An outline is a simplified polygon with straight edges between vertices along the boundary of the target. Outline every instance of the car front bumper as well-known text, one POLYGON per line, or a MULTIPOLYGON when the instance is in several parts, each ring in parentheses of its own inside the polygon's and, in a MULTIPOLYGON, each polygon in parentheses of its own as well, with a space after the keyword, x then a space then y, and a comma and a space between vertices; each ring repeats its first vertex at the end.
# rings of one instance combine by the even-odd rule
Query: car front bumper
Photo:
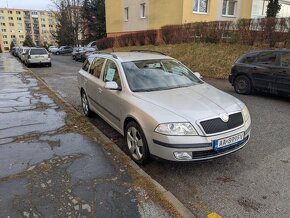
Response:
POLYGON ((196 161, 207 160, 220 157, 237 151, 245 146, 248 142, 250 138, 251 130, 250 124, 241 127, 232 131, 212 136, 167 136, 159 134, 154 132, 148 144, 149 146, 150 153, 154 156, 167 160, 172 161, 196 161), (216 140, 222 139, 240 134, 240 133, 244 133, 244 139, 238 143, 216 150, 214 148, 213 141, 216 140), (178 153, 182 153, 184 152, 191 155, 191 159, 178 159, 175 154, 178 153))

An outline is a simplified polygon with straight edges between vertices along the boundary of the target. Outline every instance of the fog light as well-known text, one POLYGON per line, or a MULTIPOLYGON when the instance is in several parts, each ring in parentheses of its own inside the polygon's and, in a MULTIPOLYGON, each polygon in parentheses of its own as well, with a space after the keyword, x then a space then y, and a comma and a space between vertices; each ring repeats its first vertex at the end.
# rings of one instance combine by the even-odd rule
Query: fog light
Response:
POLYGON ((174 155, 176 159, 181 160, 191 160, 192 158, 192 152, 174 152, 174 155))

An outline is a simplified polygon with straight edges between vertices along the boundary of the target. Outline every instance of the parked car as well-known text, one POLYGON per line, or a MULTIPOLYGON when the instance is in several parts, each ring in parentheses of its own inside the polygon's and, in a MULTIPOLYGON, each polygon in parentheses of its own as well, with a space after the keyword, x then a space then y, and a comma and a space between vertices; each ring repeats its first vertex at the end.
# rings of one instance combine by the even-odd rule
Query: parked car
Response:
POLYGON ((21 47, 18 53, 18 56, 21 61, 24 62, 24 56, 26 52, 31 48, 29 47, 21 47))
POLYGON ((235 63, 232 68, 229 78, 230 83, 234 86, 235 91, 240 94, 249 94, 254 91, 258 91, 267 92, 273 94, 283 95, 290 96, 290 50, 279 49, 281 50, 267 50, 255 51, 247 53, 241 56, 235 63))
POLYGON ((68 54, 73 52, 73 47, 69 46, 62 46, 54 52, 53 53, 57 55, 64 54, 68 54))
POLYGON ((54 53, 58 50, 58 47, 56 46, 50 46, 48 49, 49 52, 54 53))
POLYGON ((50 55, 46 49, 44 48, 31 48, 25 53, 24 58, 24 62, 27 67, 29 67, 33 65, 45 65, 49 67, 51 67, 51 59, 50 55))
POLYGON ((11 54, 16 57, 17 55, 17 49, 18 51, 19 47, 13 47, 11 51, 11 54))
POLYGON ((84 50, 79 52, 79 53, 76 54, 75 60, 78 61, 84 62, 88 57, 89 56, 95 53, 96 51, 97 50, 91 51, 86 51, 84 48, 84 50))
POLYGON ((72 55, 72 59, 75 60, 76 60, 76 58, 77 54, 85 50, 84 49, 83 47, 77 47, 73 49, 72 55))
POLYGON ((78 75, 78 81, 84 115, 91 116, 94 111, 125 137, 130 155, 133 160, 140 164, 146 163, 151 156, 173 161, 194 161, 211 159, 232 153, 244 147, 250 138, 251 126, 251 120, 249 112, 244 103, 234 97, 219 90, 204 82, 199 73, 195 73, 178 61, 160 53, 153 53, 149 51, 106 53, 99 52, 88 57, 78 75))

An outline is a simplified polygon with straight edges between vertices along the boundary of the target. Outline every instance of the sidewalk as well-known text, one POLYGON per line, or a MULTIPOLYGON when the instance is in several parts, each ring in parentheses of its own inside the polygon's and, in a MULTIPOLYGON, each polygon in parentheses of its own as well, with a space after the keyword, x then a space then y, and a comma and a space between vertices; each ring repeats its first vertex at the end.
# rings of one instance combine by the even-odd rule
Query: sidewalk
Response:
POLYGON ((91 127, 83 116, 80 116, 70 109, 48 89, 42 83, 37 81, 17 60, 8 54, 0 54, 0 217, 111 217, 165 217, 176 216, 170 211, 166 210, 151 196, 147 192, 141 184, 138 186, 126 162, 121 160, 110 148, 106 149, 100 145, 101 140, 91 127))

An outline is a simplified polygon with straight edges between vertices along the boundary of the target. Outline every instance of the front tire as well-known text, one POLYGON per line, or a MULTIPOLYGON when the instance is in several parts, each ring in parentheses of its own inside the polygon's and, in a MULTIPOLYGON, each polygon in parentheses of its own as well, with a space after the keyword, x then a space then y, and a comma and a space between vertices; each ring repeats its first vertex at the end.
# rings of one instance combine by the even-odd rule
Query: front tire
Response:
POLYGON ((84 92, 86 91, 82 91, 81 95, 82 107, 83 111, 85 115, 85 116, 90 117, 94 114, 93 113, 90 109, 89 103, 87 97, 86 93, 84 92))
POLYGON ((248 77, 244 75, 241 75, 237 77, 234 81, 234 87, 235 91, 239 94, 247 95, 251 93, 252 89, 252 85, 250 79, 248 77))
POLYGON ((142 165, 146 164, 149 160, 150 158, 150 154, 146 138, 144 133, 142 129, 136 122, 132 121, 126 127, 125 133, 126 133, 125 137, 127 142, 128 149, 131 157, 136 163, 142 165))

